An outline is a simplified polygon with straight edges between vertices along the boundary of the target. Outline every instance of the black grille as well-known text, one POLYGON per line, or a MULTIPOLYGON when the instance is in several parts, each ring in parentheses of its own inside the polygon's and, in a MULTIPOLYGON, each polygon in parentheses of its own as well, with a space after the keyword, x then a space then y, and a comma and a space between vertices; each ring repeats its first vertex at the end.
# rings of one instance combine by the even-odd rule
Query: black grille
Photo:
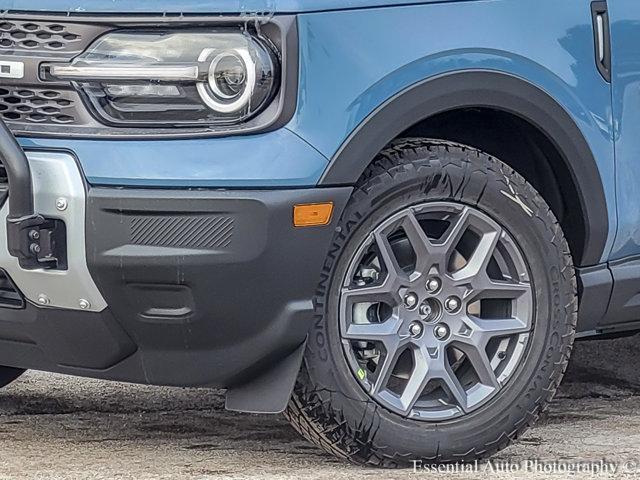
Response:
POLYGON ((61 125, 75 123, 74 103, 68 92, 49 89, 21 88, 0 88, 0 114, 6 121, 39 124, 45 123, 61 125))
POLYGON ((48 51, 79 51, 82 47, 82 36, 70 26, 52 22, 39 22, 27 21, 5 20, 0 23, 0 51, 5 50, 48 51))

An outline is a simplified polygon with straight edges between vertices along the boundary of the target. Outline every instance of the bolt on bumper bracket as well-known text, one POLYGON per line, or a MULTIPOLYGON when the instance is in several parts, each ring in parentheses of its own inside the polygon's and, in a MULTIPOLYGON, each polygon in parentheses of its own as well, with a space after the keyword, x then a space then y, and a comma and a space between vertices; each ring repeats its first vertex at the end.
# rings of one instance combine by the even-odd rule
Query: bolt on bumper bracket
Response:
POLYGON ((66 269, 66 236, 64 222, 53 219, 48 219, 34 211, 33 188, 30 167, 26 156, 16 139, 4 122, 0 119, 0 160, 5 168, 9 185, 9 214, 7 218, 7 246, 10 254, 18 259, 21 267, 27 269, 43 268, 48 269, 66 269))

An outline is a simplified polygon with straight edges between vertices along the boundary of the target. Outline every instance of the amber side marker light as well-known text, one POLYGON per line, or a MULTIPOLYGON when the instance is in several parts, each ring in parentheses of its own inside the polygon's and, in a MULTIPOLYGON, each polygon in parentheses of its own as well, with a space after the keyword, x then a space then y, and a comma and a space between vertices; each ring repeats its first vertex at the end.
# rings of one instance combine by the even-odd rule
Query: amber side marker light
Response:
POLYGON ((333 202, 326 202, 328 203, 304 204, 294 205, 293 216, 293 222, 295 227, 320 226, 329 224, 332 218, 333 206, 333 202))

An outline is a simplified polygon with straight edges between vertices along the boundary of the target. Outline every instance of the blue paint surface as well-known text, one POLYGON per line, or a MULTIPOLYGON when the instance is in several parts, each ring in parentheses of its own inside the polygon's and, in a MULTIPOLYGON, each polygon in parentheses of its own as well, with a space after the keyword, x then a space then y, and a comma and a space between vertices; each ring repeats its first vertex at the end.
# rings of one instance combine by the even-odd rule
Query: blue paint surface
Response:
POLYGON ((221 187, 237 187, 306 186, 313 185, 327 165, 327 159, 301 139, 285 128, 268 134, 211 139, 147 141, 41 139, 21 138, 20 143, 26 148, 47 148, 66 149, 75 153, 89 182, 95 185, 221 187))
POLYGON ((481 69, 505 72, 525 79, 548 93, 566 110, 580 128, 596 159, 605 193, 609 216, 609 234, 604 259, 612 245, 617 225, 611 89, 595 68, 592 22, 589 2, 548 0, 526 1, 497 0, 493 1, 461 2, 354 11, 303 14, 299 19, 301 68, 298 111, 288 127, 311 143, 330 159, 358 125, 380 105, 401 91, 418 82, 444 73, 472 69, 481 69))
POLYGON ((401 4, 422 4, 436 2, 452 2, 465 0, 44 0, 37 2, 30 0, 0 0, 0 10, 18 10, 31 11, 85 13, 194 13, 250 13, 255 12, 278 13, 294 13, 327 10, 338 10, 371 7, 389 6, 401 4))
POLYGON ((609 10, 612 35, 613 107, 616 128, 615 133, 617 181, 617 200, 619 216, 619 227, 611 257, 615 259, 640 254, 640 69, 640 3, 636 0, 617 0, 609 3, 609 10))
POLYGON ((379 106, 413 84, 449 72, 477 69, 498 71, 518 76, 541 88, 562 105, 581 130, 596 159, 608 206, 609 234, 603 261, 612 250, 614 258, 640 253, 640 191, 636 179, 640 178, 640 136, 636 134, 640 119, 640 3, 636 0, 609 1, 612 19, 614 72, 613 87, 602 79, 594 65, 594 43, 589 0, 519 0, 433 1, 405 0, 135 0, 45 0, 36 4, 31 0, 0 0, 0 9, 9 9, 93 13, 235 13, 240 12, 299 13, 300 73, 297 111, 286 128, 263 135, 217 139, 142 141, 22 139, 24 146, 66 148, 75 151, 91 184, 166 186, 232 186, 245 187, 314 186, 328 163, 351 133, 379 106))

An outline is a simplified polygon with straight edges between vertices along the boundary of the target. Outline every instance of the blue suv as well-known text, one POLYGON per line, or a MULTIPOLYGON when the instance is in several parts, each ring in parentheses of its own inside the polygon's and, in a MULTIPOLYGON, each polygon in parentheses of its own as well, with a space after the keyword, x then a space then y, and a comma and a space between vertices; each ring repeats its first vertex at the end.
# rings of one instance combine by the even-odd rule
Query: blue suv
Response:
POLYGON ((0 206, 0 383, 5 386, 28 369, 147 384, 226 388, 226 408, 249 412, 283 412, 299 432, 330 453, 360 464, 394 467, 420 462, 468 461, 493 454, 521 435, 547 408, 564 374, 575 338, 631 334, 640 329, 640 8, 638 0, 226 0, 0 0, 0 206))

